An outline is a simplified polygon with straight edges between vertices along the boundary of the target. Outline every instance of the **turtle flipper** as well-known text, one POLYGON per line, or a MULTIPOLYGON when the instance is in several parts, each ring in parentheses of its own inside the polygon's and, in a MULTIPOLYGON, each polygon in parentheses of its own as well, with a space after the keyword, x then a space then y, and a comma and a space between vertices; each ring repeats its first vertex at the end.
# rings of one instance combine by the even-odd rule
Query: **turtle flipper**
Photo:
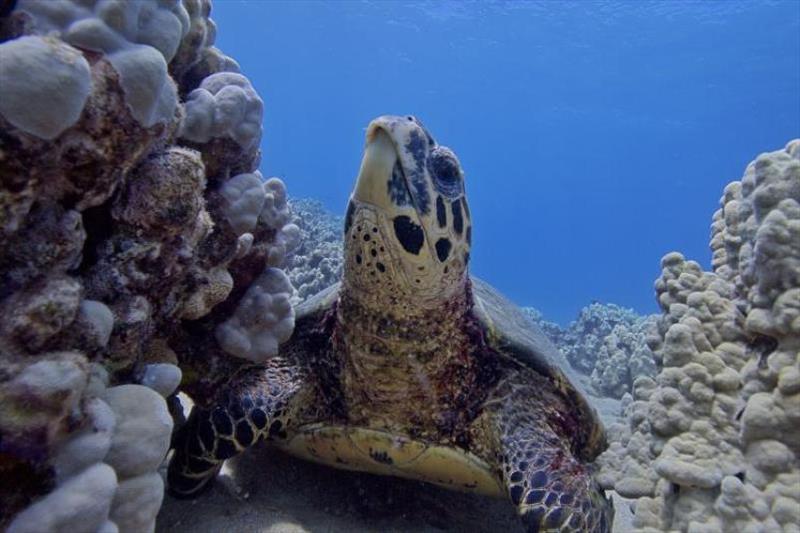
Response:
POLYGON ((312 388, 308 382, 308 374, 304 369, 290 364, 280 358, 273 358, 263 366, 252 367, 235 377, 208 408, 195 407, 186 423, 179 432, 175 440, 175 453, 169 465, 167 479, 169 490, 173 495, 180 497, 191 497, 199 493, 216 475, 225 460, 241 452, 260 439, 285 438, 287 427, 302 409, 308 406, 312 388))
POLYGON ((508 494, 528 532, 555 531, 606 533, 611 531, 614 513, 613 506, 592 477, 591 465, 582 461, 573 454, 565 429, 569 431, 570 424, 553 399, 541 387, 510 381, 498 387, 494 398, 486 403, 486 412, 497 447, 498 465, 508 494), (520 401, 526 398, 531 402, 520 401))

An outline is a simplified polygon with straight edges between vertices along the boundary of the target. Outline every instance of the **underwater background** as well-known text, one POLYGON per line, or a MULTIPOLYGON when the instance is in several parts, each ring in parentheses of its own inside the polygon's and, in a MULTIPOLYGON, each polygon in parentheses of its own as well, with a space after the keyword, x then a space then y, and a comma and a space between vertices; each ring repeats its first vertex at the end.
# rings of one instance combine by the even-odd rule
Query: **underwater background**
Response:
POLYGON ((342 214, 358 170, 367 122, 380 114, 415 114, 434 134, 439 142, 456 150, 466 174, 468 198, 475 222, 472 270, 523 305, 535 305, 549 319, 565 325, 590 301, 611 301, 645 314, 657 311, 653 288, 662 255, 677 248, 709 268, 708 224, 724 185, 737 177, 755 154, 774 149, 800 133, 800 1, 655 2, 449 2, 221 0, 214 4, 213 17, 221 29, 216 45, 235 58, 265 101, 262 174, 286 179, 290 197, 316 197, 331 211, 342 214))
MULTIPOLYGON (((800 532, 800 2, 270 2, 233 0, 13 0, 0 2, 0 531, 434 533, 538 530, 584 516, 594 533, 721 531, 800 532), (442 143, 458 152, 468 176, 467 190, 476 224, 473 269, 523 306, 457 297, 465 314, 395 311, 393 290, 364 291, 376 304, 373 313, 348 313, 364 301, 350 283, 368 246, 378 274, 380 235, 359 237, 359 211, 343 244, 343 209, 364 151, 364 126, 381 113, 416 114, 442 143), (359 464, 298 449, 300 458, 275 452, 319 424, 367 430, 391 427, 379 447, 347 445, 359 464), (476 467, 509 498, 492 499, 474 492, 458 493, 425 482, 434 480, 452 488, 476 467), (481 463, 462 469, 436 460, 440 443, 454 453, 475 453, 481 463), (395 445, 420 434, 424 451, 410 461, 395 461, 395 445), (560 489, 563 479, 594 491, 595 506, 560 489), (373 475, 420 467, 420 482, 373 475), (579 412, 584 401, 597 412, 608 440, 579 412), (340 279, 349 263, 341 298, 321 292, 340 279), (369 407, 358 396, 374 386, 387 386, 369 407), (513 442, 544 446, 521 461, 513 442), (330 469, 301 457, 373 473, 330 469), (604 498, 612 498, 617 512, 612 524, 604 498), (538 426, 507 422, 534 416, 538 426), (377 416, 361 429, 365 411, 377 416)), ((376 138, 360 178, 367 185, 376 175, 381 143, 376 138)), ((395 241, 406 248, 412 236, 394 227, 395 241)), ((439 182, 445 177, 433 152, 429 161, 439 182)))

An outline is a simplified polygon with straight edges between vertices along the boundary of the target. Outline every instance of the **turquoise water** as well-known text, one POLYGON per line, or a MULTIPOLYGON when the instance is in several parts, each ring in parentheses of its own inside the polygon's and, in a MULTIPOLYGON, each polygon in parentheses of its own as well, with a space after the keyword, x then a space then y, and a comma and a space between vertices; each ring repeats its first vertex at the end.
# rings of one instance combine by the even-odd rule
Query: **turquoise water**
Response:
POLYGON ((789 139, 800 136, 800 1, 754 2, 305 2, 216 0, 212 16, 222 29, 216 44, 239 62, 266 102, 262 173, 284 177, 291 195, 317 197, 332 211, 342 213, 360 163, 364 129, 370 119, 382 114, 413 114, 420 118, 438 140, 456 150, 466 173, 468 194, 475 223, 472 270, 521 303, 538 307, 549 319, 567 323, 590 300, 609 301, 650 313, 656 310, 652 287, 663 254, 676 249, 709 267, 708 227, 725 183, 740 178, 746 164, 759 153, 781 148, 789 139))

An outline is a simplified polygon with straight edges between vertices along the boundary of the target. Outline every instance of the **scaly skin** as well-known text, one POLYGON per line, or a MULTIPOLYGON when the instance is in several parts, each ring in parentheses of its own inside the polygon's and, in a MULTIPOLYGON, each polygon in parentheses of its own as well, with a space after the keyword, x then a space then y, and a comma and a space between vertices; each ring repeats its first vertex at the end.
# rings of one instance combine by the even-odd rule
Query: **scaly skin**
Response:
MULTIPOLYGON (((291 340, 282 348, 282 356, 233 378, 213 408, 197 411, 181 433, 168 478, 173 492, 194 495, 217 471, 222 461, 260 439, 288 439, 313 422, 334 426, 379 430, 425 443, 461 450, 483 460, 517 509, 528 531, 582 531, 601 533, 610 531, 614 511, 591 477, 590 467, 583 462, 579 435, 585 433, 571 403, 551 379, 488 347, 474 312, 471 285, 467 270, 472 230, 461 168, 453 152, 436 144, 425 128, 413 117, 379 117, 368 126, 366 152, 347 210, 345 224, 345 268, 338 299, 328 312, 320 312, 301 319, 291 340)), ((375 455, 385 465, 385 453, 375 455)))

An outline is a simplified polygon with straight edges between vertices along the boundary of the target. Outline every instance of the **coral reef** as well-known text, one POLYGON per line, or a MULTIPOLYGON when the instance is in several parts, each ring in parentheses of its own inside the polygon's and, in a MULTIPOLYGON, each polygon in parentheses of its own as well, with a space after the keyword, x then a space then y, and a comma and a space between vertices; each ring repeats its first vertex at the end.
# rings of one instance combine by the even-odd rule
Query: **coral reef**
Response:
POLYGON ((727 185, 712 223, 712 272, 704 272, 698 264, 672 252, 662 259, 662 274, 656 283, 657 298, 664 314, 658 319, 658 333, 649 339, 660 365, 656 378, 642 377, 634 383, 634 395, 623 400, 627 423, 612 427, 609 433, 615 440, 601 459, 601 483, 625 496, 638 498, 633 525, 643 531, 800 531, 800 140, 789 143, 784 150, 763 154, 748 166, 741 180, 727 185))
POLYGON ((619 399, 632 390, 634 380, 640 376, 654 376, 656 372, 654 356, 645 340, 655 324, 655 316, 640 316, 633 311, 613 304, 603 304, 595 302, 583 308, 576 319, 565 329, 554 323, 546 321, 537 309, 529 307, 523 308, 528 317, 537 324, 566 357, 573 367, 591 377, 590 383, 599 394, 619 399))
POLYGON ((616 398, 622 398, 624 394, 632 392, 634 380, 641 376, 654 376, 656 372, 656 365, 654 355, 646 343, 646 339, 655 324, 655 317, 638 317, 630 323, 618 324, 614 326, 610 333, 603 338, 603 343, 598 352, 594 368, 591 374, 591 383, 596 390, 604 395, 616 398))
POLYGON ((213 46, 216 33, 208 0, 173 0, 146 2, 83 0, 19 0, 0 17, 0 183, 0 477, 0 527, 13 531, 151 531, 165 489, 157 470, 169 446, 173 423, 167 407, 178 387, 202 404, 209 391, 239 366, 270 353, 292 332, 294 314, 288 300, 291 289, 281 269, 300 232, 291 222, 284 184, 275 178, 263 182, 259 173, 262 101, 236 63, 213 46), (214 332, 240 329, 260 351, 233 349, 214 332))
POLYGON ((342 275, 343 261, 342 241, 343 219, 326 211, 321 202, 309 199, 291 199, 290 204, 293 215, 292 222, 298 226, 300 232, 299 243, 297 247, 287 260, 286 271, 295 290, 291 300, 296 304, 302 301, 339 281, 342 275))

